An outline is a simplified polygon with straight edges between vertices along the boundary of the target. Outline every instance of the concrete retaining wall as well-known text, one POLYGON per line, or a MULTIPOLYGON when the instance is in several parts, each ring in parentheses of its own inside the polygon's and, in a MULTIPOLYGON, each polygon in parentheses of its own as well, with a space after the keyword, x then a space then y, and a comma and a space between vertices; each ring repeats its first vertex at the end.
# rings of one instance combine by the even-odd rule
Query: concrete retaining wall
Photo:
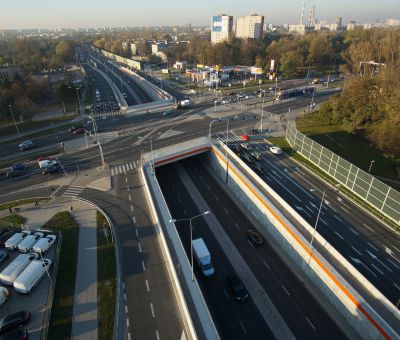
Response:
MULTIPOLYGON (((228 162, 228 185, 238 198, 250 211, 263 227, 260 231, 273 237, 274 239, 292 260, 323 293, 327 302, 341 314, 348 324, 347 330, 351 328, 364 339, 391 338, 399 338, 395 332, 340 275, 315 249, 311 253, 308 242, 255 186, 245 180, 246 176, 233 164, 228 162)), ((214 145, 213 150, 210 154, 211 162, 216 173, 225 180, 227 164, 225 160, 225 151, 214 145)), ((230 157, 242 164, 244 168, 248 167, 228 149, 230 157)), ((319 241, 324 240, 320 235, 316 235, 319 241)), ((289 205, 283 204, 287 209, 293 210, 289 205)), ((335 250, 329 244, 328 249, 335 250)), ((279 196, 274 193, 279 199, 285 203, 279 196)), ((274 192, 269 187, 268 192, 274 192)), ((307 224, 303 219, 302 223, 307 224)))
POLYGON ((161 243, 168 265, 176 296, 182 312, 188 335, 193 339, 219 339, 219 336, 200 289, 196 280, 192 281, 191 274, 191 267, 177 231, 173 222, 170 222, 172 218, 159 186, 156 178, 152 172, 151 166, 148 162, 142 169, 142 174, 145 185, 145 189, 155 221, 156 227, 160 236, 161 243), (186 299, 190 299, 191 304, 195 306, 195 313, 192 309, 192 317, 188 309, 182 289, 181 284, 185 287, 187 292, 186 299), (175 257, 178 263, 173 263, 170 251, 175 252, 175 257), (175 270, 176 265, 180 268, 180 276, 178 277, 175 270), (198 325, 196 334, 194 323, 198 325))

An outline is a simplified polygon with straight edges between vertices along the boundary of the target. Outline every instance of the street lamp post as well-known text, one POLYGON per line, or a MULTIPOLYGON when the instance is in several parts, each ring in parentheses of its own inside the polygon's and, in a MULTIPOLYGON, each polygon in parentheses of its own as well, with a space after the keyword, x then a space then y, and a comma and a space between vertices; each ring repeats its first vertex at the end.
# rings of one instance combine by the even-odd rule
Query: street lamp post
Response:
POLYGON ((93 129, 97 143, 99 146, 100 155, 103 169, 104 169, 105 163, 104 156, 100 140, 98 136, 97 125, 92 113, 89 117, 92 121, 93 129))
POLYGON ((261 119, 261 124, 260 129, 261 127, 261 134, 263 131, 263 116, 264 112, 265 96, 265 91, 263 94, 262 108, 261 119))
POLYGON ((369 169, 368 171, 370 174, 373 165, 375 162, 375 160, 372 160, 370 163, 369 169))
POLYGON ((229 124, 230 120, 228 118, 227 122, 226 139, 226 148, 225 152, 226 160, 226 183, 228 183, 228 171, 229 167, 228 154, 228 138, 229 128, 229 124))
POLYGON ((313 90, 312 96, 311 100, 309 112, 311 112, 311 110, 314 104, 314 100, 313 102, 314 98, 315 92, 315 87, 314 85, 313 90))
POLYGON ((193 234, 192 221, 197 218, 202 217, 200 216, 206 215, 210 213, 210 211, 206 211, 201 214, 200 214, 188 219, 172 219, 168 222, 172 223, 173 221, 173 223, 181 221, 189 221, 190 229, 190 239, 191 257, 191 267, 192 281, 194 281, 194 277, 193 260, 193 243, 192 245, 193 238, 193 234))
POLYGON ((213 123, 219 121, 218 119, 213 119, 215 120, 211 121, 209 128, 209 133, 208 136, 210 140, 211 138, 211 127, 213 123))
POLYGON ((14 124, 17 131, 18 136, 20 136, 20 133, 18 127, 14 118, 14 116, 11 106, 11 104, 9 104, 9 108, 14 124))
POLYGON ((311 259, 313 248, 313 242, 319 219, 322 207, 322 205, 324 201, 325 193, 325 189, 324 189, 321 201, 318 212, 317 218, 315 224, 314 229, 311 240, 310 245, 311 249, 310 250, 310 255, 308 263, 309 264, 311 259))

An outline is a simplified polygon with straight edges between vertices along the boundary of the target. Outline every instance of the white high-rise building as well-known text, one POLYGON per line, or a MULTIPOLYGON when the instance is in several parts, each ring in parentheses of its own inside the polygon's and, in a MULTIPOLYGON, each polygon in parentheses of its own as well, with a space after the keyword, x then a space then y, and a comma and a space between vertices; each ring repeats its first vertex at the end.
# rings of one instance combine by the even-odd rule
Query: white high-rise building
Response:
POLYGON ((219 14, 221 15, 213 16, 211 19, 211 43, 215 44, 218 43, 228 40, 230 33, 231 35, 233 24, 233 17, 225 14, 219 14))
POLYGON ((259 15, 255 14, 251 14, 253 15, 243 17, 238 19, 236 25, 236 37, 243 39, 262 39, 263 35, 264 20, 264 16, 259 15))

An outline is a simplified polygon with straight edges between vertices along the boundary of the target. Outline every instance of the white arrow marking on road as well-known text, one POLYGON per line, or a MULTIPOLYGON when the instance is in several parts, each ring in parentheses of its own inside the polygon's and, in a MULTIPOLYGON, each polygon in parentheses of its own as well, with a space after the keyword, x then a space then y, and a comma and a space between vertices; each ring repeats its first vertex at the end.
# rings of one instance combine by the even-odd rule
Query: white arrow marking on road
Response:
POLYGON ((310 202, 309 203, 313 208, 317 209, 318 208, 314 203, 310 202))
POLYGON ((371 257, 377 261, 382 265, 388 270, 391 272, 393 271, 384 264, 384 263, 380 261, 378 257, 374 254, 367 250, 366 251, 371 257))
POLYGON ((361 264, 363 266, 376 277, 378 276, 371 270, 362 262, 359 259, 350 257, 351 260, 357 264, 361 264))

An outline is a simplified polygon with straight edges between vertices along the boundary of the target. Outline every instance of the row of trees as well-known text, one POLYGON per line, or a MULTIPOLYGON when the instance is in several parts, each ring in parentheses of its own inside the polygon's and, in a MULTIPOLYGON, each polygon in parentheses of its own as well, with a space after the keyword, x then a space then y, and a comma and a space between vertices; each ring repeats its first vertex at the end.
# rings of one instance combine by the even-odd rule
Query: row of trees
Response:
POLYGON ((349 74, 350 79, 347 83, 342 94, 334 96, 329 103, 325 104, 321 107, 320 114, 328 119, 333 123, 342 125, 350 132, 360 132, 371 142, 382 151, 390 153, 400 158, 400 30, 372 30, 366 31, 354 32, 349 42, 349 47, 343 54, 349 74), (362 62, 372 60, 382 65, 370 65, 362 62))

